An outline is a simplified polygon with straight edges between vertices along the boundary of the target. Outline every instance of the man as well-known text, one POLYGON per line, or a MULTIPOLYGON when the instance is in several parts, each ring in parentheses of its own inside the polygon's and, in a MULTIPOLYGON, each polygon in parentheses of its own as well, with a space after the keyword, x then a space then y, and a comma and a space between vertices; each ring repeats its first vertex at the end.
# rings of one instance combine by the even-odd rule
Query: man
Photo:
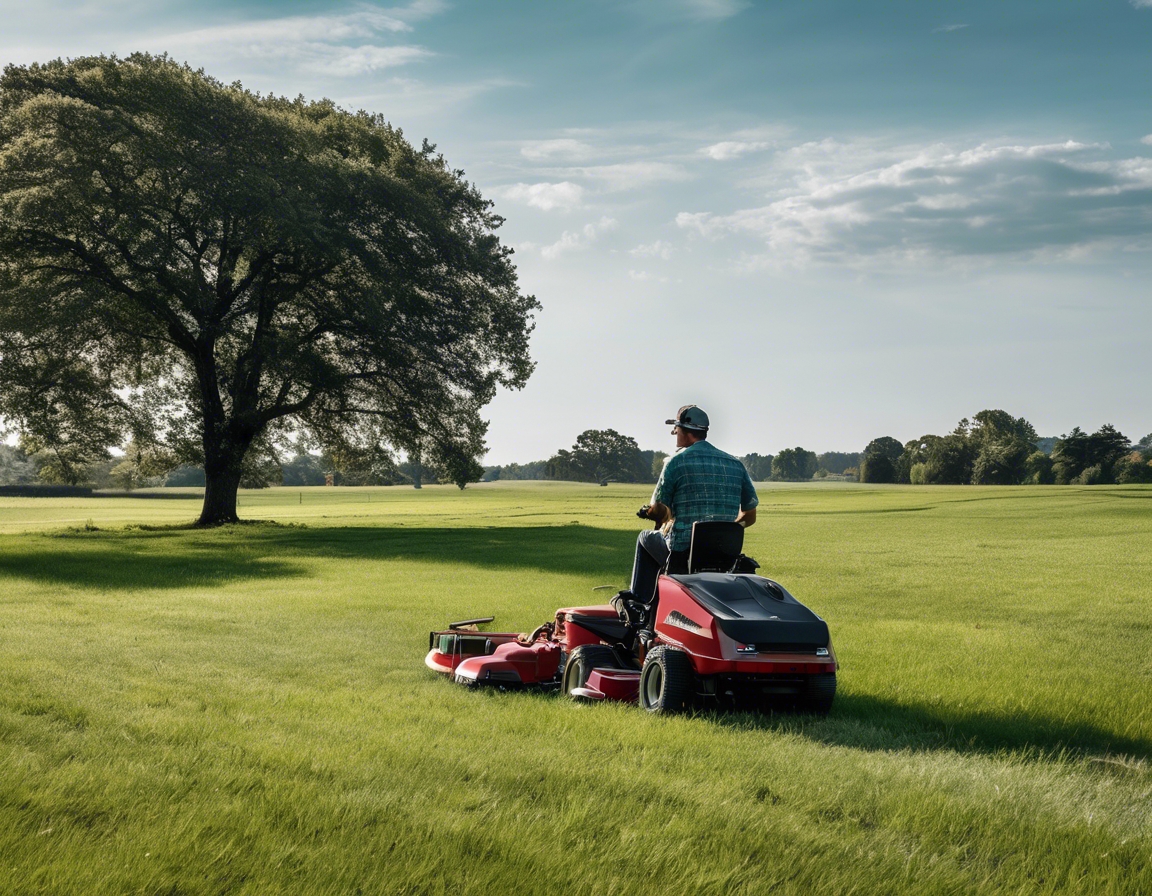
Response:
POLYGON ((654 595, 659 572, 666 565, 670 573, 686 573, 692 526, 695 521, 734 520, 746 528, 755 523, 758 498, 745 466, 738 459, 717 449, 707 441, 709 418, 703 410, 693 404, 680 408, 675 418, 667 421, 676 437, 677 451, 666 463, 653 493, 650 506, 642 510, 642 515, 660 524, 673 523, 666 534, 660 529, 646 530, 639 534, 630 591, 637 600, 649 605, 654 595))

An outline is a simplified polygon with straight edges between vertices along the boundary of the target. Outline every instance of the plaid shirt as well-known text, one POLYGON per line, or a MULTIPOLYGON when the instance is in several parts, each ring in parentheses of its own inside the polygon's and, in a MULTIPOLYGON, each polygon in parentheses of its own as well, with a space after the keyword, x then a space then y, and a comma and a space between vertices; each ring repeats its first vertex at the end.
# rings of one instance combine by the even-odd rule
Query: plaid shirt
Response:
POLYGON ((746 468, 738 459, 717 449, 706 440, 701 440, 680 450, 667 461, 652 496, 652 501, 662 503, 671 509, 675 521, 669 539, 669 550, 686 551, 690 545, 692 524, 697 521, 734 520, 742 509, 757 507, 758 498, 746 468))

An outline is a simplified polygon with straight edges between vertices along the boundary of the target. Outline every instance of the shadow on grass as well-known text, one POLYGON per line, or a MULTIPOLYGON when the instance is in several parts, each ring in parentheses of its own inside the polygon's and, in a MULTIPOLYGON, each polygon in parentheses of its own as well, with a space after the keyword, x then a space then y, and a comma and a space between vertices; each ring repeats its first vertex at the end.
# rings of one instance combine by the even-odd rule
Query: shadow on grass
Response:
POLYGON ((630 574, 635 533, 576 525, 545 527, 473 528, 309 528, 252 524, 225 530, 197 530, 183 526, 110 530, 78 530, 23 539, 6 548, 0 543, 0 579, 15 578, 79 587, 132 590, 181 587, 259 579, 297 577, 311 574, 303 558, 396 560, 602 576, 606 582, 623 582, 630 574))
POLYGON ((796 734, 821 743, 871 751, 911 750, 916 751, 951 750, 960 753, 995 753, 1009 751, 1023 754, 1080 756, 1121 755, 1146 759, 1152 755, 1152 740, 1129 737, 1089 724, 1066 722, 1027 712, 1008 714, 954 707, 935 708, 898 703, 872 695, 838 694, 829 717, 782 714, 724 714, 712 711, 701 716, 714 724, 744 729, 756 729, 796 734))
MULTIPOLYGON (((0 578, 18 578, 77 587, 124 590, 170 588, 314 575, 305 559, 396 560, 593 576, 605 582, 622 582, 630 571, 635 533, 579 525, 531 527, 458 528, 305 528, 268 525, 250 525, 228 530, 160 529, 153 530, 87 531, 23 538, 0 546, 0 578)), ((818 742, 866 750, 941 750, 993 753, 1006 750, 1042 754, 1121 754, 1148 758, 1152 753, 1152 740, 1125 736, 1092 725, 1061 721, 1034 713, 1002 714, 950 706, 927 706, 899 703, 873 695, 840 693, 829 717, 707 713, 698 717, 715 725, 794 733, 818 742)))

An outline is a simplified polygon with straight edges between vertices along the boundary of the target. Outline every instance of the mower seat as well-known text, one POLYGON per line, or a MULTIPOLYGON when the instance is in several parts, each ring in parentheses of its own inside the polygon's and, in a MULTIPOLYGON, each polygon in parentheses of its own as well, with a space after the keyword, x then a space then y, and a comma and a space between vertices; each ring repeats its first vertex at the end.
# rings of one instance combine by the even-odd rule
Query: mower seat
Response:
POLYGON ((688 574, 694 574, 704 572, 730 572, 742 555, 744 528, 736 522, 722 521, 698 521, 693 523, 688 560, 688 574))

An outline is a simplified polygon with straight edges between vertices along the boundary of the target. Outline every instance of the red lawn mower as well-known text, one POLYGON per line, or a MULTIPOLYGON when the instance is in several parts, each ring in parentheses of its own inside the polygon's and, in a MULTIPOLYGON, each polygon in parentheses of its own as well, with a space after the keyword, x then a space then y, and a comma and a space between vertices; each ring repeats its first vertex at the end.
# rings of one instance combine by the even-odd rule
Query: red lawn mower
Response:
POLYGON ((693 525, 687 575, 660 575, 654 600, 648 606, 621 594, 610 605, 566 607, 530 634, 481 632, 492 616, 452 623, 447 630, 430 632, 426 666, 467 686, 558 688, 576 699, 637 702, 645 711, 668 713, 711 707, 766 710, 789 709, 826 715, 835 696, 837 663, 826 623, 774 581, 755 574, 758 564, 741 553, 744 529, 734 522, 698 522, 693 525))

